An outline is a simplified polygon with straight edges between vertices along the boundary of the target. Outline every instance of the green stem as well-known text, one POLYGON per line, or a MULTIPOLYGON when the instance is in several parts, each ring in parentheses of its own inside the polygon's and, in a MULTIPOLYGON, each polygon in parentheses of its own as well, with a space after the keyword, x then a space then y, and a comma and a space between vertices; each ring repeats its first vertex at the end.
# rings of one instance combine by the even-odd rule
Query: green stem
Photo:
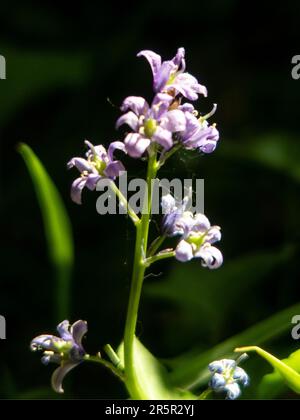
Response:
POLYGON ((166 238, 166 235, 162 235, 158 237, 153 241, 148 250, 147 255, 149 257, 153 256, 160 247, 166 238))
POLYGON ((134 343, 138 312, 145 270, 146 268, 144 261, 147 251, 148 237, 150 220, 152 195, 152 181, 156 176, 157 169, 156 152, 150 149, 149 154, 147 174, 147 191, 145 197, 144 209, 140 222, 136 225, 137 229, 133 271, 126 321, 124 337, 124 354, 125 370, 126 384, 131 397, 137 399, 141 399, 141 395, 143 395, 143 391, 139 386, 136 374, 134 358, 134 343))
POLYGON ((163 259, 170 258, 175 256, 175 251, 173 250, 169 251, 164 251, 155 255, 151 257, 149 257, 144 261, 144 265, 145 264, 147 268, 148 267, 153 263, 163 259))
POLYGON ((116 195, 119 199, 119 200, 124 206, 127 210, 128 214, 136 226, 139 224, 140 220, 140 219, 134 211, 128 202, 126 198, 119 189, 115 183, 112 180, 110 185, 112 190, 116 195))
POLYGON ((123 381, 124 381, 124 375, 122 371, 114 366, 112 363, 98 356, 92 356, 87 354, 86 356, 85 354, 84 361, 86 362, 90 362, 99 364, 109 369, 118 377, 123 381))
POLYGON ((162 155, 157 164, 158 165, 158 169, 162 167, 165 163, 168 158, 169 158, 175 153, 183 146, 181 145, 183 144, 179 143, 174 146, 167 152, 162 155))
POLYGON ((197 398, 200 400, 205 400, 210 399, 210 398, 212 395, 212 390, 213 389, 209 388, 207 389, 201 393, 199 397, 197 398))

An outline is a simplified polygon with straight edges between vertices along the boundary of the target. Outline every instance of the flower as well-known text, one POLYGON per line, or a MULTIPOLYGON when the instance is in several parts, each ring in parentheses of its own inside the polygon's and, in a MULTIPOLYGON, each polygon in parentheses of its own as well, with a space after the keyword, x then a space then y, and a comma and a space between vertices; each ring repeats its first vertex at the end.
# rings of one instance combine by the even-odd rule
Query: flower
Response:
POLYGON ((193 214, 191 211, 187 211, 187 206, 189 198, 185 197, 182 203, 176 203, 175 199, 169 194, 162 197, 162 209, 165 214, 162 223, 162 228, 163 234, 170 236, 181 235, 182 238, 176 247, 175 254, 176 259, 182 262, 186 262, 194 258, 200 258, 202 261, 202 266, 212 269, 218 268, 222 265, 223 259, 222 253, 215 247, 211 245, 221 239, 220 226, 212 226, 207 218, 204 214, 200 213, 193 214))
POLYGON ((126 153, 125 147, 123 143, 118 141, 113 142, 108 146, 108 151, 101 145, 95 146, 88 141, 85 142, 89 149, 86 154, 86 159, 78 157, 73 158, 68 162, 67 166, 69 169, 75 166, 81 174, 73 183, 71 189, 71 197, 74 202, 81 205, 81 197, 83 188, 86 187, 91 190, 95 189, 98 181, 104 177, 114 179, 125 169, 122 163, 118 160, 114 160, 113 154, 116 149, 121 150, 126 153))
POLYGON ((226 399, 232 400, 237 398, 241 395, 241 390, 240 386, 249 386, 249 377, 245 371, 241 367, 237 366, 238 362, 234 360, 230 359, 222 359, 210 363, 208 367, 212 375, 209 385, 214 391, 219 392, 226 392, 226 399))
POLYGON ((132 157, 141 157, 153 141, 158 144, 165 150, 169 150, 173 144, 173 133, 185 130, 186 124, 186 119, 184 114, 180 109, 169 110, 170 105, 174 97, 164 93, 159 93, 155 96, 150 108, 146 100, 141 97, 131 96, 126 98, 121 106, 121 110, 126 113, 117 120, 116 126, 117 128, 126 123, 134 132, 128 133, 124 141, 127 153, 132 157))
POLYGON ((41 359, 43 364, 47 365, 51 362, 61 365, 53 372, 51 380, 52 388, 59 393, 63 393, 62 383, 64 378, 68 372, 82 362, 86 353, 82 345, 82 338, 87 332, 87 324, 85 321, 79 320, 70 326, 69 321, 68 320, 64 320, 56 327, 60 337, 45 334, 35 337, 31 342, 30 347, 32 351, 36 351, 43 350, 43 355, 41 359))
MULTIPOLYGON (((186 127, 184 131, 180 133, 179 138, 183 145, 187 149, 198 149, 204 153, 211 153, 215 150, 217 143, 219 139, 219 133, 214 123, 213 125, 208 125, 207 118, 215 113, 216 108, 215 104, 213 109, 210 113, 203 117, 197 118, 194 111, 189 110, 185 111, 186 127)), ((185 103, 182 107, 184 109, 188 109, 185 103)))
POLYGON ((162 233, 167 236, 183 235, 188 227, 188 222, 193 214, 187 210, 189 200, 188 196, 184 197, 183 202, 177 202, 171 194, 167 194, 162 197, 161 203, 162 209, 164 215, 162 221, 162 233))
POLYGON ((139 57, 144 56, 150 64, 153 76, 153 87, 155 92, 164 92, 174 95, 180 94, 188 99, 193 101, 198 99, 198 93, 207 96, 207 91, 206 87, 198 83, 196 78, 185 71, 186 66, 185 61, 185 52, 184 48, 179 48, 175 56, 172 60, 164 61, 162 62, 161 56, 150 50, 145 50, 141 51, 136 55, 139 57))

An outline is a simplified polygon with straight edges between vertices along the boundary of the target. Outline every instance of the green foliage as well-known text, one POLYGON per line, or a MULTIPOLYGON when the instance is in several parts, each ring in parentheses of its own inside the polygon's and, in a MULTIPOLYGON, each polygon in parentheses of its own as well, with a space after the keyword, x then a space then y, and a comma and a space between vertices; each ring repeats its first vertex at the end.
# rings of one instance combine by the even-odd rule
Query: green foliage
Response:
POLYGON ((274 387, 273 398, 280 388, 283 381, 296 393, 300 394, 300 374, 298 373, 300 370, 300 350, 293 353, 287 359, 281 360, 259 347, 255 346, 246 347, 238 348, 234 351, 239 352, 249 352, 254 351, 272 365, 274 369, 274 374, 265 375, 262 381, 259 388, 259 395, 265 398, 270 391, 271 395, 274 387))
POLYGON ((57 306, 55 314, 58 320, 63 319, 69 315, 70 307, 70 286, 72 270, 74 258, 73 242, 71 225, 62 200, 58 191, 41 162, 28 145, 24 144, 20 144, 18 149, 26 164, 34 185, 40 207, 42 214, 48 246, 49 255, 55 270, 57 285, 55 297, 57 300, 57 306))
POLYGON ((257 344, 264 343, 279 336, 290 328, 290 321, 294 314, 300 312, 300 303, 299 303, 280 312, 263 321, 215 346, 203 353, 197 354, 195 352, 184 355, 170 361, 169 365, 173 370, 171 378, 173 384, 187 388, 193 388, 197 386, 202 385, 207 381, 209 375, 207 367, 210 362, 219 358, 232 357, 234 348, 246 342, 251 342, 257 344))
MULTIPOLYGON (((197 398, 188 392, 175 389, 170 383, 167 371, 163 365, 145 348, 137 338, 135 338, 134 349, 134 362, 136 378, 135 391, 134 398, 142 399, 159 400, 166 399, 164 400, 181 399, 195 399, 197 398)), ((124 356, 123 352, 124 348, 122 343, 118 351, 118 354, 123 364, 124 356)))

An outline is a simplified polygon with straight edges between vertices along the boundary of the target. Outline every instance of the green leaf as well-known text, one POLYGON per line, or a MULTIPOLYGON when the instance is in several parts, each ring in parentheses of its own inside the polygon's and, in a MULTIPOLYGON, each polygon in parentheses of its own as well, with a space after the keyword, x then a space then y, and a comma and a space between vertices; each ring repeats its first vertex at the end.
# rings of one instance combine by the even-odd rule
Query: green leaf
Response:
POLYGON ((55 295, 57 302, 56 315, 58 320, 64 319, 69 315, 70 305, 70 286, 72 270, 74 258, 73 242, 71 225, 66 211, 63 202, 57 189, 40 161, 29 146, 25 144, 20 144, 18 150, 24 159, 33 182, 36 193, 42 214, 48 247, 49 256, 55 271, 57 282, 57 287, 55 295))
MULTIPOLYGON (((134 349, 134 361, 136 377, 136 383, 134 384, 135 392, 131 397, 135 399, 154 400, 190 399, 197 399, 194 395, 188 392, 176 389, 170 385, 167 372, 164 366, 143 346, 137 338, 135 338, 134 349)), ((124 348, 122 343, 117 353, 124 364, 124 348)))
MULTIPOLYGON (((276 369, 273 373, 267 374, 263 377, 259 385, 257 390, 258 398, 263 399, 272 399, 281 394, 285 391, 286 386, 284 381, 282 377, 276 369)), ((300 374, 300 349, 291 354, 288 358, 282 360, 282 362, 300 374)))
MULTIPOLYGON (((236 348, 234 352, 249 352, 254 351, 272 365, 276 372, 294 392, 300 394, 300 374, 294 369, 282 360, 279 359, 274 356, 261 348, 257 346, 245 346, 247 347, 236 348)), ((300 362, 300 352, 296 357, 298 362, 300 362)), ((293 357, 295 359, 295 352, 293 357)))
POLYGON ((173 385, 185 388, 192 388, 205 383, 209 377, 209 373, 207 367, 210 362, 219 358, 229 357, 233 357, 233 349, 245 342, 250 342, 259 345, 279 336, 291 328, 291 320, 295 313, 300 313, 300 303, 288 308, 255 325, 244 331, 230 338, 207 351, 202 353, 193 352, 179 357, 168 362, 168 366, 174 370, 170 375, 171 381, 173 385))

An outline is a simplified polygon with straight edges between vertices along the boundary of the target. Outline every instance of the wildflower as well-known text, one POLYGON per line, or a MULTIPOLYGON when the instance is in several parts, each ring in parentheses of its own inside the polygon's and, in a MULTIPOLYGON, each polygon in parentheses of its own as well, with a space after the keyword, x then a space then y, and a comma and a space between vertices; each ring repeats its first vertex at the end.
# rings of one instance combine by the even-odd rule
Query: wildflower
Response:
POLYGON ((117 120, 116 126, 117 128, 126 123, 134 132, 128 133, 124 141, 126 150, 131 157, 141 157, 152 142, 159 144, 165 150, 169 150, 173 144, 173 133, 185 130, 186 124, 186 119, 184 114, 180 109, 169 110, 169 107, 174 98, 167 94, 160 93, 155 96, 150 108, 145 98, 132 96, 126 98, 121 106, 121 110, 126 113, 117 120))
MULTIPOLYGON (((207 121, 208 116, 197 118, 193 112, 187 111, 185 112, 186 122, 186 127, 184 131, 180 133, 179 137, 183 145, 187 149, 198 149, 204 153, 211 153, 215 150, 217 143, 219 139, 219 133, 215 125, 209 125, 207 121)), ((212 113, 208 114, 212 116, 212 113)), ((216 106, 213 108, 216 109, 216 106)))
POLYGON ((78 157, 73 158, 67 163, 68 168, 76 167, 82 175, 73 182, 71 189, 71 197, 74 202, 81 205, 81 197, 83 188, 86 187, 91 190, 94 190, 99 180, 104 177, 115 179, 119 174, 121 172, 125 170, 123 164, 118 160, 114 160, 114 151, 118 149, 126 152, 125 146, 122 142, 116 141, 111 143, 108 148, 108 152, 102 145, 95 146, 88 141, 85 142, 89 149, 86 154, 86 159, 78 157))
POLYGON ((241 385, 245 387, 249 385, 249 377, 245 371, 237 365, 239 362, 231 359, 224 359, 216 361, 209 364, 208 368, 212 374, 212 377, 209 384, 212 389, 217 392, 226 392, 226 398, 231 400, 235 399, 239 397, 241 393, 241 385))
POLYGON ((192 213, 187 210, 189 200, 188 196, 184 197, 183 202, 176 202, 175 198, 171 194, 163 195, 161 202, 162 210, 164 215, 162 221, 162 233, 167 236, 183 235, 188 228, 189 222, 192 218, 192 213))
POLYGON ((59 393, 63 393, 62 383, 64 378, 68 372, 82 362, 86 353, 82 345, 82 338, 87 332, 87 322, 80 320, 70 326, 69 321, 64 320, 56 327, 60 337, 52 335, 41 335, 34 338, 31 342, 30 346, 32 351, 43 350, 43 355, 41 359, 43 364, 47 365, 52 362, 60 365, 52 374, 51 382, 53 390, 59 393))
POLYGON ((207 96, 207 90, 205 86, 199 84, 195 77, 185 71, 186 66, 185 59, 185 52, 184 48, 179 48, 176 55, 172 60, 164 61, 162 62, 161 56, 149 50, 140 51, 137 56, 144 56, 150 64, 153 76, 153 87, 155 92, 164 92, 174 95, 180 94, 188 99, 193 101, 198 99, 198 93, 207 96))

